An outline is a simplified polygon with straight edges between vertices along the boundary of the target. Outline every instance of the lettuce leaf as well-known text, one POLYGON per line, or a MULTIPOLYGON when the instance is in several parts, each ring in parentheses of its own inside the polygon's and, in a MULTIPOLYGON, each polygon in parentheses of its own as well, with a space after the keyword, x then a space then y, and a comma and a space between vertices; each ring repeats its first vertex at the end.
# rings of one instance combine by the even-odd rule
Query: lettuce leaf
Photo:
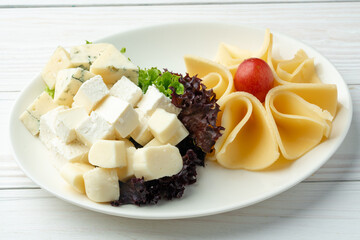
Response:
POLYGON ((47 86, 46 85, 45 92, 47 92, 49 96, 51 96, 54 100, 54 97, 55 89, 51 89, 47 86))
POLYGON ((183 94, 184 90, 184 87, 179 81, 180 76, 178 74, 172 73, 166 70, 162 73, 159 69, 152 67, 154 68, 146 69, 140 69, 139 72, 139 78, 138 85, 145 94, 148 88, 148 87, 152 85, 153 83, 157 88, 158 90, 168 97, 171 98, 173 91, 174 90, 176 94, 183 94))

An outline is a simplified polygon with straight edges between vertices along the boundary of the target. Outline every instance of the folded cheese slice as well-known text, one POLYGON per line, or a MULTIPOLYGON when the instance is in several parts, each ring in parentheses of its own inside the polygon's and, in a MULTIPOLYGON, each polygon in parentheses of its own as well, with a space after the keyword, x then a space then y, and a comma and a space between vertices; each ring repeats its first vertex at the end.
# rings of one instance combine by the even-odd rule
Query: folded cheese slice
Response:
POLYGON ((225 128, 223 134, 217 141, 215 145, 215 151, 214 156, 219 164, 227 168, 235 169, 258 170, 264 169, 274 163, 279 157, 278 145, 273 131, 266 117, 266 112, 263 106, 257 98, 250 94, 243 92, 235 92, 224 97, 218 101, 221 111, 218 116, 219 124, 225 128))
POLYGON ((321 83, 321 81, 317 75, 316 70, 314 63, 314 59, 308 57, 306 53, 301 49, 296 53, 292 59, 288 59, 284 60, 276 59, 272 57, 272 49, 269 49, 268 54, 267 62, 270 67, 273 71, 275 80, 275 85, 282 85, 290 83, 321 83))
POLYGON ((242 49, 235 46, 224 43, 220 44, 218 49, 217 54, 215 61, 227 67, 231 73, 233 77, 234 77, 238 67, 245 59, 252 58, 260 58, 267 62, 268 59, 269 51, 271 51, 272 45, 273 36, 269 29, 266 30, 263 43, 261 48, 257 51, 251 52, 252 51, 242 49))
POLYGON ((273 129, 282 154, 285 158, 290 160, 299 158, 304 154, 320 143, 323 138, 329 136, 331 128, 331 122, 336 113, 337 105, 337 90, 336 85, 330 84, 309 84, 304 83, 300 84, 289 84, 276 87, 269 91, 265 101, 265 106, 270 123, 273 129))
POLYGON ((189 55, 185 55, 184 60, 188 74, 192 76, 196 75, 203 80, 202 83, 209 89, 213 89, 216 95, 217 100, 218 99, 229 94, 235 91, 233 82, 233 78, 231 74, 227 68, 222 65, 210 60, 200 57, 189 55))

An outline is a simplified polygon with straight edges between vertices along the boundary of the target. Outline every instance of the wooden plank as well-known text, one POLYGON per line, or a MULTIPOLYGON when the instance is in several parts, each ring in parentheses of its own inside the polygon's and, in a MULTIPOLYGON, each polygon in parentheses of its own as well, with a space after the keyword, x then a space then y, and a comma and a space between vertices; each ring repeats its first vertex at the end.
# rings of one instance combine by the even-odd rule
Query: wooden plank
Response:
POLYGON ((26 235, 27 239, 98 239, 98 235, 105 235, 107 239, 244 239, 269 239, 269 236, 273 236, 280 240, 297 239, 321 239, 359 239, 358 225, 360 224, 360 182, 340 182, 336 183, 303 183, 282 194, 258 204, 242 209, 222 214, 206 217, 182 220, 155 221, 128 219, 100 214, 77 207, 53 197, 44 191, 36 189, 24 190, 0 190, 0 211, 2 215, 0 219, 0 230, 2 239, 13 239, 17 237, 21 238, 26 235))
POLYGON ((358 70, 360 66, 360 2, 354 3, 333 3, 327 4, 317 3, 311 4, 312 12, 306 3, 282 4, 239 4, 199 6, 195 5, 165 6, 158 6, 79 8, 68 8, 0 9, 0 29, 2 29, 2 43, 0 47, 0 91, 18 91, 40 71, 58 44, 67 47, 83 43, 87 40, 94 40, 117 32, 148 25, 181 21, 188 19, 203 21, 218 21, 232 23, 241 23, 246 25, 264 28, 268 27, 273 30, 287 34, 314 47, 331 60, 343 76, 347 83, 352 84, 360 83, 358 76, 358 70))
POLYGON ((0 2, 0 7, 16 8, 23 7, 64 7, 99 6, 124 6, 128 5, 132 6, 147 5, 182 5, 187 4, 191 5, 198 4, 204 5, 221 3, 222 4, 232 4, 236 3, 241 4, 278 3, 306 2, 306 3, 321 2, 354 2, 350 0, 299 0, 291 0, 287 1, 281 0, 221 0, 223 1, 215 0, 154 0, 149 1, 147 0, 108 0, 104 1, 90 0, 76 0, 78 1, 70 0, 64 0, 60 2, 55 1, 37 0, 26 1, 26 2, 19 0, 4 0, 0 2))

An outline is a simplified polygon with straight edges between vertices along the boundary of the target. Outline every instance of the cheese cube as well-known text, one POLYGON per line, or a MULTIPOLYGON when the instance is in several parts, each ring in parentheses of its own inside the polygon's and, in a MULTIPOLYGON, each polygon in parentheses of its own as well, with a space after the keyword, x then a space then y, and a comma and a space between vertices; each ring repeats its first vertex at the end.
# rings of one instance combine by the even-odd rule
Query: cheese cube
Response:
POLYGON ((166 144, 161 143, 158 139, 154 138, 152 140, 147 143, 144 147, 157 146, 161 146, 166 144))
POLYGON ((118 178, 120 181, 124 182, 128 180, 134 176, 133 162, 134 156, 136 149, 134 146, 129 146, 131 147, 127 147, 126 151, 127 155, 127 166, 116 168, 117 172, 118 178))
POLYGON ((90 71, 95 74, 98 74, 102 76, 106 84, 113 84, 118 81, 121 77, 125 76, 136 84, 138 83, 138 77, 139 71, 137 66, 130 61, 121 53, 118 49, 111 45, 93 62, 90 68, 90 71))
POLYGON ((112 140, 99 140, 94 143, 90 149, 88 158, 90 163, 96 166, 106 168, 110 168, 125 167, 127 164, 126 143, 124 141, 112 140))
POLYGON ((82 84, 87 80, 95 76, 95 75, 87 71, 80 68, 72 68, 68 69, 64 69, 59 71, 57 75, 56 85, 55 89, 54 100, 57 104, 71 106, 73 101, 73 98, 79 89, 82 84))
POLYGON ((77 141, 67 144, 62 141, 56 136, 55 131, 55 124, 57 116, 62 110, 63 112, 66 107, 62 106, 52 110, 45 114, 40 118, 40 139, 43 143, 50 151, 55 156, 54 160, 57 162, 54 162, 56 168, 60 168, 63 165, 68 162, 87 162, 87 159, 89 148, 82 144, 77 141))
POLYGON ((92 78, 83 83, 74 97, 74 101, 73 106, 84 107, 86 110, 88 114, 109 94, 109 91, 107 87, 104 83, 101 77, 102 76, 96 76, 92 78))
POLYGON ((161 146, 152 146, 144 148, 137 149, 134 154, 133 163, 133 167, 135 175, 138 178, 144 177, 145 181, 156 179, 167 176, 171 176, 180 172, 183 166, 183 160, 178 148, 169 144, 161 146))
POLYGON ((138 126, 139 122, 138 115, 128 102, 126 102, 118 98, 112 96, 108 96, 104 101, 95 111, 95 112, 101 116, 107 121, 114 126, 116 135, 120 137, 125 138, 138 126))
POLYGON ((89 164, 83 163, 66 163, 60 170, 60 174, 66 182, 70 185, 77 191, 81 193, 85 193, 85 188, 83 174, 95 168, 89 164))
POLYGON ((149 128, 154 137, 164 144, 168 143, 171 138, 175 135, 177 131, 181 126, 182 124, 175 114, 169 113, 164 110, 160 108, 158 108, 151 117, 148 122, 149 126, 149 128))
POLYGON ((189 133, 188 131, 183 124, 181 124, 175 133, 166 143, 168 143, 175 146, 176 145, 179 143, 189 135, 189 133))
POLYGON ((153 85, 149 86, 148 90, 140 101, 137 106, 141 111, 150 116, 152 115, 154 111, 158 108, 162 108, 168 112, 173 113, 177 115, 180 113, 181 109, 176 107, 172 104, 170 99, 168 98, 163 94, 153 85))
POLYGON ((85 189, 86 194, 91 201, 98 202, 108 202, 118 200, 120 195, 120 189, 116 170, 114 169, 95 168, 87 172, 83 175, 84 179, 85 189))
POLYGON ((135 109, 134 109, 138 114, 139 118, 139 122, 140 122, 133 132, 130 135, 136 142, 143 146, 145 145, 154 138, 149 128, 148 123, 149 117, 137 108, 135 109))
POLYGON ((50 89, 54 89, 56 83, 56 79, 58 71, 67 68, 71 67, 70 55, 69 54, 63 47, 59 46, 55 51, 46 65, 42 72, 42 77, 46 84, 50 89))
POLYGON ((70 50, 70 54, 71 62, 73 67, 80 67, 84 69, 89 70, 90 66, 105 50, 107 47, 112 46, 111 44, 103 43, 100 43, 96 44, 88 44, 72 47, 70 50))
POLYGON ((124 75, 120 80, 116 82, 110 90, 110 95, 121 99, 129 103, 134 107, 135 107, 137 103, 141 98, 143 95, 142 90, 135 84, 126 77, 124 75))
POLYGON ((40 117, 44 114, 58 106, 49 95, 45 92, 44 92, 40 95, 39 95, 19 118, 27 129, 29 130, 32 135, 37 135, 39 132, 40 121, 40 117))
POLYGON ((90 147, 92 145, 98 140, 103 139, 111 140, 115 138, 114 129, 115 128, 97 113, 96 112, 92 112, 90 116, 79 125, 75 130, 78 138, 81 142, 90 147))
POLYGON ((88 117, 87 113, 85 109, 80 107, 76 107, 69 109, 65 110, 58 113, 55 122, 55 132, 58 137, 65 143, 69 143, 73 141, 77 138, 75 130, 80 124, 88 118, 88 117))

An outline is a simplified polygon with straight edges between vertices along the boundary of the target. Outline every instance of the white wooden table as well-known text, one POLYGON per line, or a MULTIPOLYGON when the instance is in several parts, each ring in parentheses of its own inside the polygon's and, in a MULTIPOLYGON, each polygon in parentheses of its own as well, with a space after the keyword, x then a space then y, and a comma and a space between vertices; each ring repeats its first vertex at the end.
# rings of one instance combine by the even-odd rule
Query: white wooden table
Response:
POLYGON ((205 4, 200 0, 126 0, 122 1, 110 0, 99 1, 91 0, 76 1, 64 0, 57 3, 41 0, 0 0, 0 221, 0 239, 202 239, 360 239, 360 149, 359 145, 360 119, 360 2, 294 0, 286 3, 280 0, 233 1, 207 0, 205 4), (315 174, 293 188, 271 199, 243 209, 213 216, 184 220, 162 221, 136 220, 110 216, 93 212, 77 207, 58 199, 41 189, 25 176, 15 162, 9 148, 8 139, 8 120, 11 107, 19 93, 24 87, 41 69, 56 46, 61 45, 67 47, 136 27, 158 23, 193 20, 229 22, 270 29, 289 35, 314 47, 332 61, 347 82, 353 99, 354 111, 353 121, 348 135, 340 148, 330 160, 315 174))

